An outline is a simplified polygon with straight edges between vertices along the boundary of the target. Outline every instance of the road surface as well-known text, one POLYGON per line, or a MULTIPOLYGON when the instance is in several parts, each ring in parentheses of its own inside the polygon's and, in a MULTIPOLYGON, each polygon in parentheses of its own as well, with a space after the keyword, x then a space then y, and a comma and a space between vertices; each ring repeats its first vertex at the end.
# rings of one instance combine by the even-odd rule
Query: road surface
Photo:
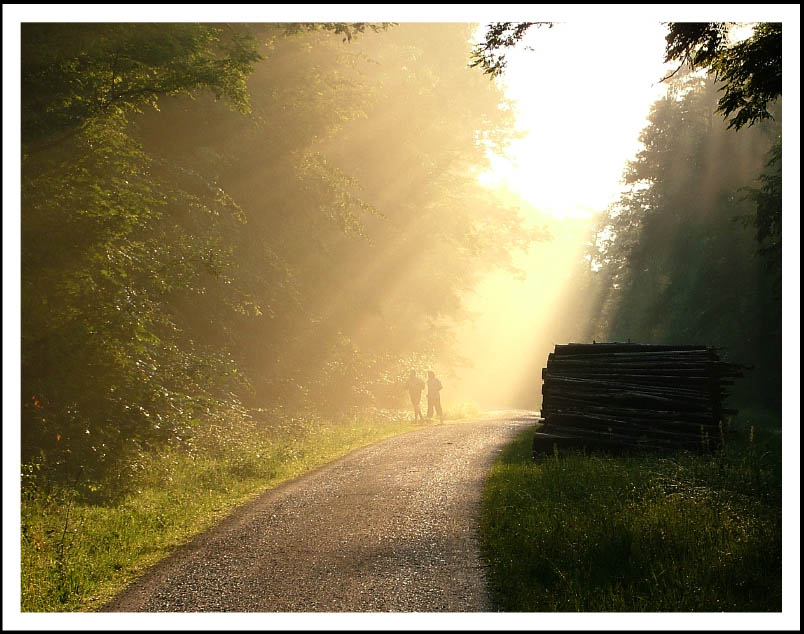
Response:
POLYGON ((506 412, 473 421, 433 425, 359 449, 332 463, 268 491, 148 571, 101 610, 107 612, 489 612, 493 610, 478 549, 478 523, 483 482, 497 454, 522 429, 533 424, 535 417, 527 412, 506 412))

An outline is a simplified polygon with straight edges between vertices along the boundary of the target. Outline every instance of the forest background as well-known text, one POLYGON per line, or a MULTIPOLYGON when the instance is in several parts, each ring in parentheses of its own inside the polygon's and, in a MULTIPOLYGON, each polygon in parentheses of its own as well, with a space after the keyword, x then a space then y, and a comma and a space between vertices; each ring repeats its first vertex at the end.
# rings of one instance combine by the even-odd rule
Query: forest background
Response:
MULTIPOLYGON (((401 380, 412 369, 456 369, 465 361, 455 345, 454 325, 469 317, 463 298, 488 271, 515 273, 513 254, 550 241, 549 229, 522 216, 522 202, 499 197, 476 181, 490 150, 502 150, 514 134, 511 111, 498 85, 467 66, 471 24, 286 24, 259 25, 114 24, 40 24, 23 27, 22 49, 20 291, 21 389, 15 398, 21 423, 20 445, 25 485, 73 482, 87 499, 125 494, 146 456, 165 447, 198 452, 198 438, 212 430, 224 440, 247 426, 281 429, 303 419, 349 419, 358 411, 381 417, 406 406, 401 380)), ((735 392, 736 406, 782 411, 781 102, 771 119, 735 132, 715 113, 719 91, 710 78, 681 74, 667 98, 655 104, 642 137, 644 149, 624 171, 631 189, 601 217, 549 329, 555 340, 694 341, 717 345, 753 370, 735 392), (765 209, 780 216, 768 233, 757 220, 765 209)), ((536 408, 542 355, 533 353, 531 379, 514 405, 536 408)))
MULTIPOLYGON (((468 24, 284 24, 206 26, 187 24, 32 24, 23 26, 22 179, 22 462, 62 468, 69 462, 81 465, 84 480, 90 481, 153 444, 185 443, 194 428, 256 415, 276 421, 300 415, 342 415, 355 408, 404 408, 400 379, 411 369, 454 369, 464 362, 454 340, 454 325, 468 318, 463 299, 483 275, 500 267, 513 275, 512 254, 551 238, 547 226, 534 226, 510 199, 502 200, 476 180, 489 151, 503 151, 516 132, 500 86, 464 65, 472 28, 468 24)), ((626 194, 604 213, 562 301, 549 309, 555 316, 552 340, 704 341, 727 350, 733 360, 754 368, 737 403, 781 410, 781 102, 773 103, 773 117, 735 132, 715 113, 719 92, 712 78, 683 74, 673 79, 669 96, 655 104, 640 139, 644 148, 625 169, 626 194)), ((538 408, 538 383, 531 377, 514 406, 538 408)), ((544 360, 533 354, 533 377, 544 360)))

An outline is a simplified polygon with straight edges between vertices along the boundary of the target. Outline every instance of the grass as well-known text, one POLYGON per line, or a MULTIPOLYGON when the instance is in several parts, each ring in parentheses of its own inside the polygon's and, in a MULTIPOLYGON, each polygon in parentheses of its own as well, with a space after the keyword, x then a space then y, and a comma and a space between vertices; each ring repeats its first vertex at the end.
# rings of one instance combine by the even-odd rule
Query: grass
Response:
POLYGON ((782 610, 781 437, 779 421, 749 413, 736 420, 725 435, 725 448, 717 454, 632 455, 618 456, 565 450, 533 460, 531 453, 532 428, 526 431, 504 452, 494 466, 485 490, 481 537, 483 554, 490 567, 490 580, 498 609, 507 612, 777 612, 782 610))
MULTIPOLYGON (((96 610, 148 568, 229 514, 233 509, 286 480, 299 476, 367 444, 423 427, 412 422, 410 412, 378 411, 335 421, 312 417, 281 422, 232 420, 227 426, 210 426, 198 431, 190 444, 135 456, 136 478, 126 486, 129 493, 115 501, 90 502, 80 496, 74 486, 50 487, 46 493, 33 478, 25 477, 21 510, 21 612, 86 612, 96 610)), ((480 416, 482 412, 470 404, 453 404, 444 410, 445 419, 452 421, 480 416)))
POLYGON ((296 420, 288 427, 278 429, 256 423, 206 429, 195 438, 192 450, 174 448, 138 457, 138 475, 124 498, 115 502, 91 503, 79 498, 74 488, 65 486, 45 493, 34 486, 25 487, 21 511, 21 612, 89 612, 98 608, 149 567, 230 513, 233 509, 278 484, 338 458, 359 447, 422 427, 411 422, 406 412, 381 416, 357 417, 344 421, 296 420))

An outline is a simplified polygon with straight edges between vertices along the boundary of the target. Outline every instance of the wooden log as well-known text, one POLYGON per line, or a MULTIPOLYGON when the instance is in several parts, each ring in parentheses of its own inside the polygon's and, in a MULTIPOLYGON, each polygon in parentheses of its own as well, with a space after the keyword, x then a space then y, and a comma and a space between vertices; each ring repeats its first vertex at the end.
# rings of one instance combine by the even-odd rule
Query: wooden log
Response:
POLYGON ((719 383, 715 381, 703 381, 695 384, 681 385, 675 385, 671 382, 641 383, 630 383, 614 380, 608 381, 560 376, 552 376, 543 383, 543 391, 552 391, 556 392, 565 391, 573 393, 598 393, 602 394, 629 391, 649 394, 653 393, 657 394, 664 393, 681 397, 686 395, 692 398, 707 397, 715 390, 721 389, 719 383))
POLYGON ((546 420, 555 413, 572 412, 587 412, 595 414, 602 414, 628 420, 649 421, 656 421, 663 424, 679 423, 695 425, 716 425, 718 421, 713 421, 713 412, 689 410, 685 411, 673 410, 650 410, 642 408, 623 408, 611 407, 596 401, 584 402, 566 399, 562 401, 550 402, 546 408, 543 402, 541 414, 546 420))
POLYGON ((639 446, 645 446, 694 449, 714 446, 716 438, 712 436, 696 437, 689 439, 664 439, 653 437, 637 437, 614 432, 603 432, 559 425, 548 424, 542 431, 549 434, 554 434, 566 437, 584 440, 588 442, 599 441, 634 447, 639 446))
POLYGON ((630 409, 635 416, 640 412, 650 413, 660 411, 673 412, 680 416, 700 415, 701 419, 712 416, 719 407, 717 403, 696 403, 690 404, 684 401, 664 399, 660 402, 641 399, 606 397, 599 394, 573 394, 548 392, 543 399, 543 409, 570 408, 586 409, 603 407, 608 411, 614 411, 623 412, 630 409))
POLYGON ((691 426, 697 429, 700 425, 707 426, 715 425, 710 412, 649 410, 645 409, 623 408, 614 408, 608 407, 603 404, 597 404, 584 406, 560 404, 543 413, 546 420, 554 415, 572 414, 576 413, 607 417, 618 420, 624 420, 646 425, 691 426))
POLYGON ((702 374, 727 374, 731 373, 736 374, 740 373, 744 368, 738 365, 725 362, 700 359, 674 359, 670 358, 660 359, 640 358, 623 359, 614 361, 595 357, 583 357, 579 358, 567 357, 548 361, 545 367, 570 371, 590 371, 609 368, 618 371, 626 370, 631 367, 648 370, 655 369, 661 369, 690 371, 693 367, 702 369, 702 374))
POLYGON ((661 424, 656 421, 630 421, 626 419, 604 419, 598 418, 593 414, 587 414, 576 412, 556 412, 549 417, 547 425, 570 424, 581 426, 588 429, 595 429, 601 431, 620 431, 631 434, 655 434, 671 436, 675 434, 686 435, 697 437, 704 433, 710 435, 717 433, 719 427, 710 425, 703 425, 678 421, 671 423, 661 424))
POLYGON ((660 368, 670 369, 675 366, 681 369, 687 370, 696 366, 705 369, 706 373, 727 374, 741 377, 744 367, 734 364, 722 361, 715 357, 705 356, 701 357, 676 355, 574 355, 555 357, 551 354, 548 358, 547 367, 555 369, 559 368, 568 370, 582 368, 594 369, 610 367, 621 369, 632 367, 645 369, 660 368))
POLYGON ((668 382, 644 383, 629 383, 624 381, 591 379, 559 376, 550 376, 545 383, 545 388, 549 391, 567 391, 591 393, 617 393, 627 391, 677 398, 688 398, 692 400, 709 400, 711 396, 712 383, 708 381, 684 387, 668 382))
POLYGON ((631 432, 616 428, 605 428, 585 427, 576 423, 570 424, 546 423, 543 431, 552 432, 581 437, 601 437, 612 438, 631 442, 639 440, 654 442, 660 444, 675 444, 681 446, 695 446, 703 442, 711 442, 716 436, 711 430, 705 429, 695 434, 673 435, 651 434, 644 429, 641 433, 631 432))
POLYGON ((663 369, 689 372, 696 371, 705 375, 722 371, 724 373, 731 369, 726 366, 704 361, 684 360, 631 360, 614 363, 596 359, 560 359, 547 364, 547 367, 553 370, 571 371, 593 369, 615 369, 624 371, 631 370, 658 370, 663 369))
POLYGON ((548 403, 555 404, 562 403, 569 404, 573 403, 584 404, 606 404, 612 407, 638 409, 670 410, 677 411, 697 411, 706 410, 710 412, 713 410, 712 406, 686 400, 661 397, 626 391, 607 394, 597 393, 557 393, 548 391, 546 395, 549 399, 548 403))
POLYGON ((684 376, 695 375, 709 377, 739 377, 743 375, 741 367, 721 362, 711 362, 688 360, 631 360, 615 363, 596 360, 577 359, 579 360, 560 360, 549 363, 545 366, 555 373, 578 373, 582 372, 597 373, 634 373, 641 374, 646 371, 660 376, 663 371, 672 376, 684 376))
POLYGON ((542 417, 546 420, 543 431, 572 438, 582 437, 583 443, 651 443, 655 446, 696 447, 706 438, 710 445, 719 441, 718 422, 734 411, 723 408, 723 400, 728 396, 724 386, 735 384, 733 380, 742 376, 742 367, 719 360, 718 349, 700 345, 683 345, 625 344, 615 343, 557 345, 542 372, 542 417))
POLYGON ((711 414, 704 414, 685 412, 678 412, 668 413, 645 410, 631 415, 613 411, 609 408, 601 407, 594 409, 587 407, 569 406, 563 405, 541 410, 546 421, 552 420, 554 416, 583 414, 593 416, 608 416, 615 420, 628 421, 641 425, 652 426, 663 426, 669 428, 684 428, 697 430, 701 427, 713 428, 717 427, 720 421, 715 419, 711 414))
POLYGON ((648 369, 642 370, 638 373, 624 372, 618 372, 610 366, 581 369, 572 371, 560 370, 552 366, 542 367, 542 380, 554 377, 568 377, 607 380, 620 380, 631 382, 651 384, 655 382, 660 382, 682 384, 692 384, 710 380, 709 372, 691 373, 685 370, 659 369, 648 369))
POLYGON ((653 344, 636 344, 612 342, 614 343, 577 343, 559 344, 555 346, 555 354, 577 353, 582 352, 587 353, 634 352, 638 351, 649 352, 674 351, 694 351, 709 350, 710 348, 704 345, 675 345, 653 344))
POLYGON ((680 423, 674 424, 657 425, 656 421, 651 422, 628 420, 583 413, 561 413, 552 414, 545 424, 552 428, 556 426, 577 428, 600 431, 608 431, 630 435, 682 440, 697 440, 705 433, 711 435, 713 428, 706 426, 680 423))
POLYGON ((681 398, 686 396, 692 399, 718 397, 721 393, 725 393, 725 385, 720 381, 712 379, 694 382, 683 383, 665 380, 652 382, 648 381, 632 383, 625 380, 571 377, 550 375, 543 383, 542 391, 568 391, 582 393, 599 393, 603 394, 628 391, 649 394, 664 395, 681 398))
POLYGON ((717 357, 705 352, 701 353, 642 353, 584 354, 569 354, 548 356, 548 363, 567 362, 573 361, 602 362, 615 364, 631 362, 688 362, 715 363, 720 361, 717 357))
POLYGON ((671 419, 675 418, 707 424, 707 421, 712 422, 715 414, 718 410, 718 406, 693 408, 682 408, 674 404, 670 406, 666 404, 646 406, 642 403, 630 401, 625 402, 608 399, 593 398, 583 399, 578 397, 558 396, 552 396, 543 400, 542 411, 545 418, 552 412, 563 410, 590 411, 602 411, 628 418, 655 418, 659 420, 671 419))
POLYGON ((666 383, 654 384, 646 383, 604 382, 587 379, 569 379, 565 377, 553 377, 550 381, 546 381, 543 385, 543 392, 579 394, 598 394, 602 395, 626 392, 634 392, 681 399, 686 398, 694 400, 709 399, 714 391, 720 387, 709 382, 688 386, 676 386, 666 383))
MULTIPOLYGON (((683 389, 699 389, 703 386, 711 384, 712 377, 679 373, 675 375, 665 374, 613 374, 609 371, 605 372, 575 373, 571 375, 551 371, 547 368, 543 368, 542 381, 548 381, 554 378, 571 378, 630 383, 636 385, 662 385, 677 386, 683 389)), ((734 385, 734 381, 729 379, 717 379, 716 383, 720 386, 734 385)))

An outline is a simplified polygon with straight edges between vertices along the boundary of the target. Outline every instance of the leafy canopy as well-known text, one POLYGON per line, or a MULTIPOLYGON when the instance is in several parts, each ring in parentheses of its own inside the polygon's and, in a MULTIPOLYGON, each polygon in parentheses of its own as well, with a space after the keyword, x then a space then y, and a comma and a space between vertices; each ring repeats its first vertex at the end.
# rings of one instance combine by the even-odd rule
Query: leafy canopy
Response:
MULTIPOLYGON (((736 44, 731 44, 728 37, 730 28, 736 24, 727 22, 691 23, 670 22, 667 28, 665 62, 676 61, 692 69, 705 69, 723 83, 723 95, 716 110, 729 120, 729 126, 737 129, 771 117, 768 107, 781 93, 781 59, 782 25, 778 23, 758 23, 751 37, 736 44)), ((489 24, 483 42, 476 44, 472 52, 471 67, 480 67, 485 73, 495 77, 503 73, 507 64, 503 50, 516 46, 531 27, 554 26, 548 22, 501 22, 489 24)))
POLYGON ((721 22, 706 23, 669 23, 667 36, 665 62, 678 61, 692 69, 705 69, 722 82, 723 96, 719 99, 717 109, 729 122, 729 127, 738 130, 744 126, 749 126, 761 120, 773 118, 768 106, 782 94, 782 25, 778 23, 759 23, 754 29, 752 36, 731 46, 728 37, 729 29, 735 23, 721 22))
POLYGON ((181 95, 192 96, 202 89, 210 90, 218 99, 224 98, 238 111, 249 112, 246 78, 259 58, 253 38, 218 27, 193 24, 109 24, 33 23, 22 25, 22 132, 25 145, 58 131, 70 131, 89 119, 119 111, 138 111, 147 104, 157 109, 158 97, 181 95))

